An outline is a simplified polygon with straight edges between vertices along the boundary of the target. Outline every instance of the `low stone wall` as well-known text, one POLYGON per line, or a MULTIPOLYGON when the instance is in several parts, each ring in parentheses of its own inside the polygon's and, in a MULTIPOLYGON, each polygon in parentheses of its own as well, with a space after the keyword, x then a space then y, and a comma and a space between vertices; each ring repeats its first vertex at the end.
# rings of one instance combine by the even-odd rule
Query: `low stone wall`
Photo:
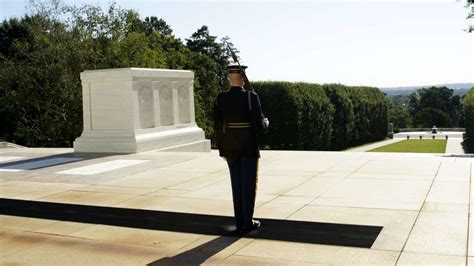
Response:
POLYGON ((442 139, 457 138, 461 138, 461 135, 457 136, 454 136, 446 134, 396 134, 395 133, 394 138, 398 139, 402 138, 405 139, 442 139))
MULTIPOLYGON (((400 127, 399 132, 414 132, 427 131, 431 132, 432 129, 430 128, 401 128, 400 127)), ((438 131, 445 131, 449 132, 452 131, 461 132, 465 132, 465 128, 437 128, 438 131)))

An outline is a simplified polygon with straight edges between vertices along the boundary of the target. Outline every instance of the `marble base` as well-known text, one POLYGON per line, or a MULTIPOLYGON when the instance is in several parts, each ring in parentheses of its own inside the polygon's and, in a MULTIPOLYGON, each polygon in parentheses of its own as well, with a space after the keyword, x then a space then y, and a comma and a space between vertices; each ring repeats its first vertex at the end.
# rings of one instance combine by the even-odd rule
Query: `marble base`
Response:
POLYGON ((210 152, 210 140, 206 140, 202 129, 196 126, 191 127, 175 128, 166 130, 160 129, 156 129, 142 130, 134 132, 114 132, 108 131, 83 132, 81 136, 74 141, 74 151, 77 153, 136 153, 154 150, 173 151, 183 151, 206 152, 210 152))

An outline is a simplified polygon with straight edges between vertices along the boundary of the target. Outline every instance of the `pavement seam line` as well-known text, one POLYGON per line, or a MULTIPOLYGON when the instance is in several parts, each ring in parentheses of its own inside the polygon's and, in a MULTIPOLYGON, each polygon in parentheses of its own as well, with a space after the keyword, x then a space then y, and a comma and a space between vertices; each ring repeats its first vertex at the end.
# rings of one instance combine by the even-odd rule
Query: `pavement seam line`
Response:
MULTIPOLYGON (((316 200, 320 196, 314 196, 312 200, 310 202, 303 205, 299 208, 285 217, 283 218, 286 220, 287 220, 292 216, 304 208, 310 206, 322 206, 320 205, 311 205, 312 202, 316 200)), ((338 182, 329 188, 327 189, 329 190, 331 189, 338 184, 348 177, 344 177, 338 182)))
MULTIPOLYGON (((68 190, 60 192, 45 196, 35 199, 29 201, 36 201, 50 197, 60 194, 68 192, 75 192, 86 193, 105 194, 118 194, 132 196, 136 196, 138 195, 126 194, 105 192, 91 191, 83 191, 72 189, 73 190, 68 190)), ((46 200, 46 202, 64 203, 66 202, 58 201, 50 201, 46 200)), ((85 205, 90 205, 88 204, 80 203, 78 204, 85 205)), ((121 201, 117 203, 115 204, 119 204, 123 202, 121 201)), ((104 206, 102 205, 95 205, 98 206, 104 206)))
MULTIPOLYGON (((49 233, 48 232, 34 231, 45 227, 50 226, 58 222, 60 223, 65 221, 61 221, 51 220, 51 223, 40 227, 35 229, 25 230, 12 230, 14 231, 45 235, 56 237, 63 237, 83 240, 103 242, 104 243, 115 243, 145 247, 156 247, 153 245, 138 243, 106 239, 88 237, 86 236, 79 236, 74 234, 82 232, 94 227, 100 226, 117 228, 126 229, 131 229, 129 227, 115 226, 111 225, 99 224, 94 224, 82 223, 80 224, 86 224, 91 225, 86 228, 79 229, 67 234, 49 233)), ((177 251, 184 248, 201 239, 207 235, 202 235, 199 238, 189 243, 182 247, 173 251, 177 251)), ((148 229, 131 228, 132 229, 145 230, 167 232, 169 231, 148 229)), ((49 220, 50 219, 34 218, 33 219, 49 220)), ((79 223, 81 222, 72 222, 75 223, 79 223)))
MULTIPOLYGON (((210 175, 212 175, 222 171, 223 170, 217 170, 207 173, 203 174, 205 175, 195 177, 188 180, 183 181, 169 186, 164 187, 161 189, 172 189, 171 187, 180 185, 181 184, 194 180, 194 179, 206 177, 210 175)), ((186 190, 189 191, 195 191, 202 188, 198 188, 199 189, 190 190, 186 190)), ((223 180, 219 180, 219 181, 213 183, 210 185, 217 183, 217 182, 221 182, 223 180)), ((202 187, 203 188, 208 186, 206 186, 202 187)))
MULTIPOLYGON (((219 262, 219 264, 224 263, 225 260, 234 255, 236 256, 240 256, 235 254, 255 241, 257 239, 251 239, 248 243, 244 245, 240 248, 236 249, 234 253, 229 254, 228 256, 224 257, 222 261, 219 262)), ((236 242, 238 242, 237 240, 236 242)))
MULTIPOLYGON (((418 179, 412 180, 408 179, 396 178, 388 178, 370 177, 349 177, 347 178, 356 179, 374 180, 386 180, 403 181, 411 181, 409 182, 418 181, 428 181, 432 178, 428 179, 418 179)), ((383 175, 383 173, 380 174, 383 175)))
POLYGON ((63 194, 62 193, 74 191, 73 189, 71 190, 67 190, 51 194, 51 195, 42 196, 38 198, 32 199, 30 200, 35 201, 36 201, 46 198, 53 196, 55 196, 59 194, 63 194))
MULTIPOLYGON (((322 207, 341 208, 358 209, 377 210, 381 210, 396 211, 415 212, 418 210, 408 209, 399 209, 389 208, 371 207, 359 207, 349 206, 331 205, 319 205, 309 204, 308 206, 318 207, 322 207)), ((454 212, 446 212, 446 211, 442 213, 456 213, 454 212)), ((433 212, 432 210, 431 212, 433 212)))
MULTIPOLYGON (((125 195, 138 196, 147 195, 145 194, 135 194, 131 193, 115 192, 99 192, 102 193, 114 194, 121 195, 125 195)), ((81 192, 97 192, 99 191, 83 190, 79 189, 75 189, 70 191, 81 192)), ((126 188, 128 187, 124 187, 122 188, 126 188)))
MULTIPOLYGON (((309 205, 317 199, 324 195, 326 193, 337 185, 341 183, 345 180, 349 178, 350 178, 351 175, 355 173, 361 169, 371 161, 370 159, 366 159, 368 160, 359 167, 353 171, 348 174, 344 175, 344 177, 342 178, 337 182, 331 186, 323 193, 318 196, 316 196, 314 200, 307 204, 309 205)), ((313 206, 317 206, 319 205, 315 205, 313 206)))
MULTIPOLYGON (((277 258, 279 259, 267 257, 261 257, 253 255, 233 255, 237 257, 247 258, 251 258, 267 260, 274 260, 280 262, 280 261, 284 262, 293 263, 291 264, 299 263, 303 263, 313 264, 317 263, 313 261, 301 260, 295 260, 285 259, 277 258)), ((221 264, 225 264, 224 260, 221 264)), ((227 256, 226 260, 228 258, 227 256)), ((317 265, 319 265, 318 263, 317 265)))
MULTIPOLYGON (((276 195, 277 194, 268 194, 271 195, 275 195, 276 197, 269 201, 264 203, 270 203, 277 198, 281 196, 285 196, 308 197, 313 197, 311 196, 293 195, 283 195, 290 191, 296 188, 297 187, 301 186, 305 184, 318 177, 320 177, 318 176, 324 172, 317 172, 319 173, 309 178, 307 179, 309 180, 304 181, 291 189, 286 191, 285 193, 276 195)), ((313 200, 311 202, 317 197, 316 195, 313 200)))
POLYGON ((180 248, 176 249, 172 251, 166 255, 169 259, 170 258, 174 256, 178 255, 184 252, 188 251, 189 250, 184 250, 183 252, 175 254, 177 252, 178 252, 183 249, 188 248, 186 247, 190 246, 204 238, 209 235, 199 235, 202 237, 199 237, 193 241, 192 241, 180 248))
MULTIPOLYGON (((75 239, 81 241, 86 241, 90 242, 94 241, 98 242, 102 244, 123 245, 130 246, 134 246, 140 248, 153 247, 155 246, 151 245, 136 243, 120 241, 104 239, 98 239, 85 237, 81 236, 69 235, 54 234, 41 232, 29 231, 20 231, 23 232, 45 235, 50 237, 57 238, 68 238, 75 239)), ((45 240, 45 242, 54 242, 54 239, 47 239, 49 240, 45 240)), ((91 224, 91 226, 97 226, 101 224, 99 224, 91 224)), ((76 232, 79 232, 88 229, 86 228, 87 229, 82 229, 78 231, 76 232)), ((31 248, 35 248, 37 247, 33 247, 31 248)), ((46 244, 48 243, 43 243, 46 244)))
POLYGON ((467 214, 468 214, 467 229, 467 233, 466 252, 466 265, 468 265, 469 249, 469 243, 470 229, 471 231, 470 225, 471 215, 470 211, 471 199, 471 192, 472 184, 470 179, 473 174, 473 163, 472 161, 470 167, 469 186, 469 200, 467 214))
MULTIPOLYGON (((282 190, 284 192, 282 192, 278 194, 271 194, 269 195, 274 195, 277 196, 268 202, 268 203, 272 201, 280 196, 281 196, 294 189, 299 186, 304 184, 308 182, 315 177, 309 177, 308 179, 303 181, 300 183, 298 183, 294 186, 288 189, 282 190)), ((269 176, 273 176, 271 175, 266 175, 269 176)))
MULTIPOLYGON (((366 162, 361 165, 363 166, 361 166, 352 172, 348 174, 347 174, 337 182, 328 188, 325 193, 336 186, 337 185, 344 181, 344 180, 350 178, 348 177, 362 168, 371 161, 369 160, 366 161, 366 162)), ((319 199, 322 194, 319 196, 315 196, 314 199, 307 203, 302 206, 289 215, 284 218, 286 220, 288 220, 288 218, 295 214, 304 208, 308 206, 325 206, 323 205, 312 205, 311 203, 315 201, 318 197, 319 199)), ((323 171, 322 173, 324 173, 323 171)))
POLYGON ((439 164, 438 168, 426 195, 422 205, 416 217, 405 241, 398 257, 396 261, 395 265, 397 265, 400 259, 402 254, 404 251, 407 244, 409 240, 413 230, 417 222, 422 211, 426 201, 430 193, 434 183, 438 175, 440 169, 443 163, 443 161, 440 161, 439 164))
MULTIPOLYGON (((430 255, 440 256, 455 257, 463 257, 461 258, 465 257, 461 255, 456 255, 444 253, 433 253, 421 252, 417 252, 416 252, 409 251, 404 253, 408 253, 413 254, 430 255)), ((384 249, 375 248, 371 250, 385 251, 389 251, 398 252, 397 250, 385 249, 384 249)), ((415 264, 411 264, 409 265, 413 265, 415 264)), ((428 265, 432 265, 434 264, 430 264, 428 265)))

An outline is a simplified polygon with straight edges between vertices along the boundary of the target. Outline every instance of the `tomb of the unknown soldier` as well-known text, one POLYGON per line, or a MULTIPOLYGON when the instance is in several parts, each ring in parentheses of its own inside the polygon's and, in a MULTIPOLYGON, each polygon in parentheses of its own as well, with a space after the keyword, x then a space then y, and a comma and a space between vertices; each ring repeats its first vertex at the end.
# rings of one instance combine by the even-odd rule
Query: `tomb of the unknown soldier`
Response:
POLYGON ((133 153, 151 150, 210 151, 210 141, 204 139, 204 131, 197 126, 195 122, 194 106, 193 75, 191 71, 161 69, 124 68, 89 71, 81 73, 83 100, 83 119, 84 131, 74 143, 74 152, 117 153, 133 153))

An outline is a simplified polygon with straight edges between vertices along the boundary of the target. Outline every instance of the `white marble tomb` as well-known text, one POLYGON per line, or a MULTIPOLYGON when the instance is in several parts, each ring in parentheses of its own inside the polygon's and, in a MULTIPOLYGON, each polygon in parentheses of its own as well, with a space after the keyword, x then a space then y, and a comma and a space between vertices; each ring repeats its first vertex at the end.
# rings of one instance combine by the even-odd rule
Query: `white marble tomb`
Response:
POLYGON ((74 152, 117 153, 135 153, 152 150, 189 151, 210 151, 210 141, 205 139, 203 130, 195 124, 193 81, 194 76, 193 71, 160 69, 134 68, 120 68, 89 71, 81 72, 83 99, 83 120, 84 128, 80 137, 74 141, 74 152))

